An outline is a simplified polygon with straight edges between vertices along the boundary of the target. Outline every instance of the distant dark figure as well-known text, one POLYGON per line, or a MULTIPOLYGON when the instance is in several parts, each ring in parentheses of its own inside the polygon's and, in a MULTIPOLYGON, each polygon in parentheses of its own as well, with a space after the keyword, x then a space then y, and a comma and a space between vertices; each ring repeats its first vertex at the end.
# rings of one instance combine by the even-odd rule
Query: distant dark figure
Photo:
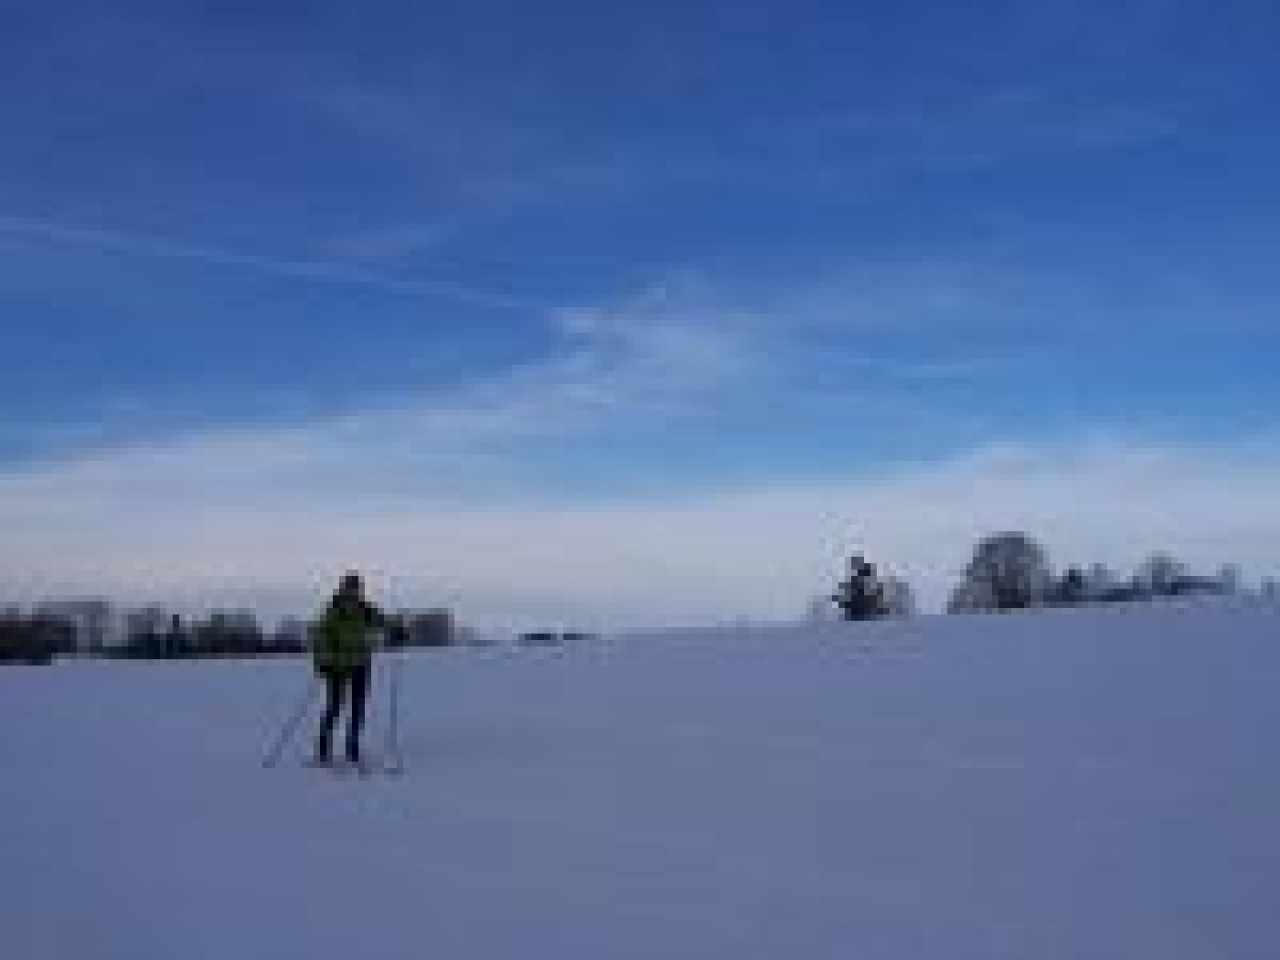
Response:
POLYGON ((360 739, 370 687, 374 631, 388 625, 388 618, 365 599, 360 575, 347 573, 316 627, 313 649, 314 671, 325 681, 327 700, 316 745, 314 761, 320 764, 330 764, 333 729, 349 694, 349 713, 346 744, 346 759, 355 765, 361 762, 360 739))

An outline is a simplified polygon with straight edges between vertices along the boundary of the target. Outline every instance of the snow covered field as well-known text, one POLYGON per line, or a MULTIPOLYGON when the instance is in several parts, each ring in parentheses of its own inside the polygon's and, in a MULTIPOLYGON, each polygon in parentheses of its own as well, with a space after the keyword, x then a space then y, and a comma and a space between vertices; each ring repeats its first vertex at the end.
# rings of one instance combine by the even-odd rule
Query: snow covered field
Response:
POLYGON ((280 769, 262 770, 260 752, 306 681, 302 663, 84 664, 0 671, 0 950, 5 960, 90 960, 497 958, 769 958, 1273 960, 1280 955, 1280 612, 1245 607, 1061 612, 678 635, 556 651, 464 650, 416 653, 403 665, 405 777, 362 780, 300 768, 301 741, 280 769))

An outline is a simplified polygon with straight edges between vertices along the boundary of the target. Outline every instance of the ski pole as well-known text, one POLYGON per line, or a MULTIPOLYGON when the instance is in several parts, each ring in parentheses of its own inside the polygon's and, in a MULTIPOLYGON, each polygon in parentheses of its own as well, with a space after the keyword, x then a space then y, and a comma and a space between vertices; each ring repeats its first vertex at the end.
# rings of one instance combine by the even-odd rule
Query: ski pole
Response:
POLYGON ((403 662, 400 657, 395 657, 392 661, 391 674, 389 685, 390 689, 389 704, 389 722, 386 748, 388 759, 388 770, 393 773, 403 773, 403 755, 401 751, 399 739, 399 690, 400 672, 403 662))
POLYGON ((262 763, 264 768, 272 768, 278 763, 285 748, 292 739, 296 730, 308 712, 317 688, 316 684, 313 679, 308 681, 304 695, 299 701, 293 713, 282 726, 278 737, 264 756, 262 763))

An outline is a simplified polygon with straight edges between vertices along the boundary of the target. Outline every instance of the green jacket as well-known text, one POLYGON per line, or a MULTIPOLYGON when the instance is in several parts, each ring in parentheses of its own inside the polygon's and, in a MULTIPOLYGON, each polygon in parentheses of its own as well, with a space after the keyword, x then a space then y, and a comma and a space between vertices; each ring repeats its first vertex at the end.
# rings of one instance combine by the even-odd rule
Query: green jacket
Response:
POLYGON ((377 608, 362 600, 346 601, 335 598, 315 626, 313 641, 313 661, 316 670, 346 672, 371 663, 373 651, 373 631, 385 625, 387 619, 377 608))

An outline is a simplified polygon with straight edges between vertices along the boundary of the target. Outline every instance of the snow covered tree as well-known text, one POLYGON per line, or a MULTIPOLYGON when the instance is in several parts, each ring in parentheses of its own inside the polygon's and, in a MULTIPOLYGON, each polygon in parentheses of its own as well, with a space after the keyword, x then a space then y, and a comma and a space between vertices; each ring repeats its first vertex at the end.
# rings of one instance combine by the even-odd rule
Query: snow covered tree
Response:
POLYGON ((884 616, 901 617, 906 617, 914 615, 916 608, 914 595, 908 582, 898 577, 888 576, 883 579, 881 585, 881 605, 884 616))
POLYGON ((849 560, 849 572, 846 578, 840 582, 837 593, 831 598, 840 609, 846 620, 870 619, 884 614, 883 591, 874 566, 866 561, 862 555, 856 555, 849 560))
POLYGON ((1024 532, 1004 532, 987 537, 980 541, 965 572, 964 582, 952 599, 952 608, 956 610, 1007 610, 1026 608, 1044 599, 1051 583, 1052 576, 1045 550, 1033 539, 1024 532))

